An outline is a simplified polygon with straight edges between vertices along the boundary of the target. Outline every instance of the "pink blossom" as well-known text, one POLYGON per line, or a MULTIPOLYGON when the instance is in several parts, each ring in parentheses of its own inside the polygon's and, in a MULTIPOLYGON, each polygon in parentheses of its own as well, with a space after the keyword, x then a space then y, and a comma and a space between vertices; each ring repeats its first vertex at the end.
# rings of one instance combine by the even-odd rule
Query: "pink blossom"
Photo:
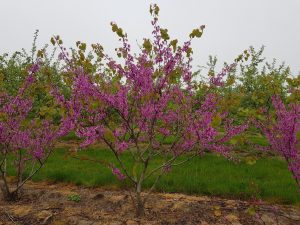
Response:
POLYGON ((262 122, 255 120, 253 121, 256 126, 260 129, 269 141, 270 146, 267 150, 273 151, 281 155, 287 161, 289 169, 292 173, 294 178, 300 188, 300 158, 298 146, 297 134, 300 128, 300 106, 294 103, 289 105, 286 107, 282 101, 279 96, 273 96, 272 101, 275 110, 276 116, 274 120, 271 115, 267 115, 267 121, 262 122))
POLYGON ((120 180, 125 180, 126 179, 125 175, 122 174, 122 173, 118 168, 114 167, 112 169, 112 173, 120 180))
POLYGON ((123 141, 121 142, 117 142, 116 144, 116 148, 118 152, 118 153, 122 153, 123 152, 127 149, 128 149, 129 145, 127 142, 123 141))

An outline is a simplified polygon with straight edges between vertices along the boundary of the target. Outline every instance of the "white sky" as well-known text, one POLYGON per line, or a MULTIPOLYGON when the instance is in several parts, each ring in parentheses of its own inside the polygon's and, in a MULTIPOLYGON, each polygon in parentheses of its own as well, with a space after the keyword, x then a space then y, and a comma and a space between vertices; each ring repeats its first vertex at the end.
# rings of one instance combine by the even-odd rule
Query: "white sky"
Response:
POLYGON ((132 45, 136 47, 136 40, 140 43, 143 37, 150 37, 151 31, 149 8, 150 3, 157 3, 160 7, 160 23, 163 27, 168 28, 171 37, 184 41, 192 29, 204 24, 207 26, 203 38, 193 41, 194 55, 194 65, 204 65, 207 61, 209 54, 217 55, 221 62, 226 61, 230 62, 245 49, 252 45, 258 48, 262 45, 266 45, 265 57, 270 60, 275 57, 279 62, 284 61, 290 66, 294 75, 300 71, 300 0, 180 0, 158 0, 154 1, 140 0, 58 0, 0 0, 0 53, 11 52, 23 48, 30 49, 35 29, 40 29, 38 42, 41 46, 50 42, 50 37, 54 34, 59 34, 64 41, 66 47, 75 46, 75 42, 79 40, 89 43, 101 43, 108 52, 112 53, 114 48, 118 46, 117 38, 111 31, 110 22, 114 21, 127 32, 132 45))

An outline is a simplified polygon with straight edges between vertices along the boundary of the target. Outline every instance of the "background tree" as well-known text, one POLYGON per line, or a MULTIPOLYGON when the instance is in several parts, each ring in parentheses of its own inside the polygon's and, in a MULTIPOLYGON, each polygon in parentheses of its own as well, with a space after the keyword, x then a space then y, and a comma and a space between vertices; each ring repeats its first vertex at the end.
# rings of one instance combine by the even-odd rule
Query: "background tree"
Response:
POLYGON ((29 75, 26 76, 16 95, 10 94, 10 92, 3 89, 0 92, 0 174, 2 182, 0 185, 5 200, 17 200, 21 195, 23 185, 37 173, 41 169, 52 152, 54 141, 61 135, 65 135, 60 128, 60 127, 54 124, 52 118, 39 114, 32 115, 32 111, 35 110, 34 105, 34 89, 37 83, 35 76, 39 69, 39 63, 34 63, 29 70, 29 75), (15 172, 15 179, 12 184, 9 182, 8 175, 9 177, 8 170, 15 172))
POLYGON ((300 127, 300 106, 296 103, 292 103, 287 106, 285 106, 283 102, 279 96, 273 96, 272 99, 273 106, 275 111, 275 115, 271 112, 266 110, 266 120, 260 121, 254 120, 254 124, 258 127, 268 140, 270 145, 267 147, 259 147, 263 150, 267 151, 271 151, 283 157, 287 163, 288 167, 292 174, 298 186, 300 187, 300 159, 297 135, 299 131, 300 127))

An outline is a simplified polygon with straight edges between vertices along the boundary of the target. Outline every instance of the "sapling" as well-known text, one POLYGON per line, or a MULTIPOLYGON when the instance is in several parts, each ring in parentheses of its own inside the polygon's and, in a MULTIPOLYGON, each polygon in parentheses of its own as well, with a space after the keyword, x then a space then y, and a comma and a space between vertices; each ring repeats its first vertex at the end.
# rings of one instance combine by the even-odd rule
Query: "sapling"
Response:
POLYGON ((291 103, 286 107, 283 102, 279 96, 272 96, 272 103, 276 114, 272 114, 270 109, 267 114, 267 110, 264 110, 266 114, 265 120, 257 121, 259 120, 254 120, 254 124, 260 129, 269 142, 269 146, 260 147, 260 149, 273 152, 283 157, 287 163, 288 167, 292 174, 294 179, 300 188, 300 156, 297 135, 299 131, 300 127, 300 105, 296 103, 291 103))
MULTIPOLYGON (((76 130, 76 134, 84 140, 81 147, 100 142, 104 142, 114 155, 118 163, 118 167, 112 167, 112 171, 119 179, 128 181, 134 189, 133 198, 137 216, 142 216, 145 212, 145 203, 161 177, 175 166, 181 166, 196 156, 201 156, 207 151, 212 151, 225 156, 229 154, 230 147, 225 143, 237 134, 243 131, 248 125, 233 126, 233 121, 226 118, 228 114, 217 111, 218 96, 209 92, 201 102, 195 95, 197 86, 193 79, 192 66, 192 53, 191 42, 193 38, 202 36, 205 26, 193 30, 186 42, 180 46, 177 40, 170 40, 168 30, 161 28, 158 24, 158 15, 159 9, 157 5, 150 6, 150 12, 153 17, 152 23, 153 29, 153 40, 145 38, 138 54, 133 54, 126 34, 116 23, 111 23, 112 29, 120 39, 122 46, 116 49, 119 58, 118 62, 102 52, 103 48, 99 48, 99 44, 92 47, 99 51, 97 55, 102 57, 102 62, 97 74, 88 74, 82 66, 74 66, 74 59, 68 59, 70 73, 74 73, 74 78, 71 97, 67 99, 56 92, 57 99, 65 106, 68 115, 65 119, 65 123, 76 130), (143 185, 149 178, 153 182, 147 193, 142 195, 143 185), (127 166, 122 156, 126 152, 131 155, 132 165, 127 166), (216 119, 223 122, 224 128, 221 133, 218 127, 215 123, 216 119), (158 166, 153 161, 159 162, 158 166)), ((222 85, 222 78, 235 64, 227 67, 219 74, 211 78, 211 85, 222 85)), ((59 38, 52 38, 54 43, 59 44, 59 38)), ((64 58, 68 55, 63 53, 64 58)))
POLYGON ((59 137, 59 133, 62 133, 60 127, 54 125, 50 119, 33 117, 30 113, 33 107, 34 100, 30 93, 36 83, 35 75, 39 68, 39 64, 35 63, 29 70, 29 74, 15 96, 10 94, 2 89, 0 93, 0 171, 1 181, 0 186, 5 200, 16 200, 20 198, 24 184, 36 174, 44 165, 53 150, 54 141, 59 137), (11 184, 9 174, 11 177, 13 170, 15 174, 14 180, 11 184))

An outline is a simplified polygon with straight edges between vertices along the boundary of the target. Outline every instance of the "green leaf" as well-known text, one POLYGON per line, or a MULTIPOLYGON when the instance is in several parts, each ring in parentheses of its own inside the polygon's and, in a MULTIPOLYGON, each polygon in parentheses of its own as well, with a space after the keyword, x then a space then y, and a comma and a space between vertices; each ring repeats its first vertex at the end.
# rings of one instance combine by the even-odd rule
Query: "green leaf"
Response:
POLYGON ((170 46, 174 47, 173 48, 174 53, 175 52, 177 47, 178 40, 176 39, 175 39, 170 42, 170 46))
POLYGON ((44 57, 44 51, 42 50, 38 50, 37 55, 37 57, 42 58, 44 57))
POLYGON ((52 108, 49 108, 48 113, 48 114, 52 116, 56 114, 57 110, 56 112, 56 109, 52 108))
POLYGON ((119 37, 125 37, 124 33, 123 32, 122 28, 120 28, 116 25, 118 24, 112 23, 111 22, 112 30, 112 31, 116 33, 119 37))
POLYGON ((203 33, 202 30, 198 29, 193 29, 193 30, 189 36, 191 38, 196 38, 194 37, 200 38, 201 37, 203 33))
POLYGON ((226 83, 227 86, 230 86, 234 84, 235 82, 235 77, 233 76, 228 76, 226 83))
POLYGON ((155 15, 158 15, 160 8, 159 9, 158 5, 155 4, 155 12, 154 10, 155 15))
POLYGON ((158 16, 159 10, 160 10, 157 4, 153 4, 155 5, 150 5, 150 10, 149 11, 152 16, 153 14, 154 11, 154 15, 157 16, 158 16))
POLYGON ((124 36, 123 31, 120 27, 116 32, 119 37, 124 37, 125 35, 124 36))
POLYGON ((189 56, 193 53, 192 48, 189 47, 186 52, 188 58, 189 57, 191 57, 189 56))
POLYGON ((153 11, 152 6, 151 4, 150 7, 149 11, 152 16, 153 11))
POLYGON ((212 121, 212 125, 213 127, 217 127, 220 126, 220 125, 222 121, 222 119, 220 115, 218 113, 217 115, 213 117, 212 121))
POLYGON ((179 82, 179 80, 181 76, 182 72, 180 68, 177 68, 173 70, 169 75, 170 79, 170 83, 174 84, 179 82))
POLYGON ((162 39, 166 41, 166 40, 170 39, 169 35, 168 34, 168 29, 160 29, 162 39))
POLYGON ((148 52, 151 52, 152 48, 152 45, 149 39, 145 39, 143 45, 144 49, 148 52))
POLYGON ((87 50, 86 49, 86 43, 82 43, 79 45, 79 49, 83 51, 87 50))
POLYGON ((112 27, 112 31, 115 32, 118 30, 118 26, 116 24, 112 23, 111 25, 112 27))
POLYGON ((54 38, 52 36, 50 40, 53 46, 54 44, 55 46, 55 42, 56 43, 54 38))
POLYGON ((40 110, 39 114, 42 116, 46 115, 47 111, 48 111, 48 107, 46 106, 44 106, 40 108, 40 110))
POLYGON ((79 53, 80 57, 80 60, 84 61, 85 59, 85 57, 83 53, 81 52, 79 53))
POLYGON ((238 140, 234 138, 232 139, 228 142, 232 145, 233 145, 237 144, 238 140))

